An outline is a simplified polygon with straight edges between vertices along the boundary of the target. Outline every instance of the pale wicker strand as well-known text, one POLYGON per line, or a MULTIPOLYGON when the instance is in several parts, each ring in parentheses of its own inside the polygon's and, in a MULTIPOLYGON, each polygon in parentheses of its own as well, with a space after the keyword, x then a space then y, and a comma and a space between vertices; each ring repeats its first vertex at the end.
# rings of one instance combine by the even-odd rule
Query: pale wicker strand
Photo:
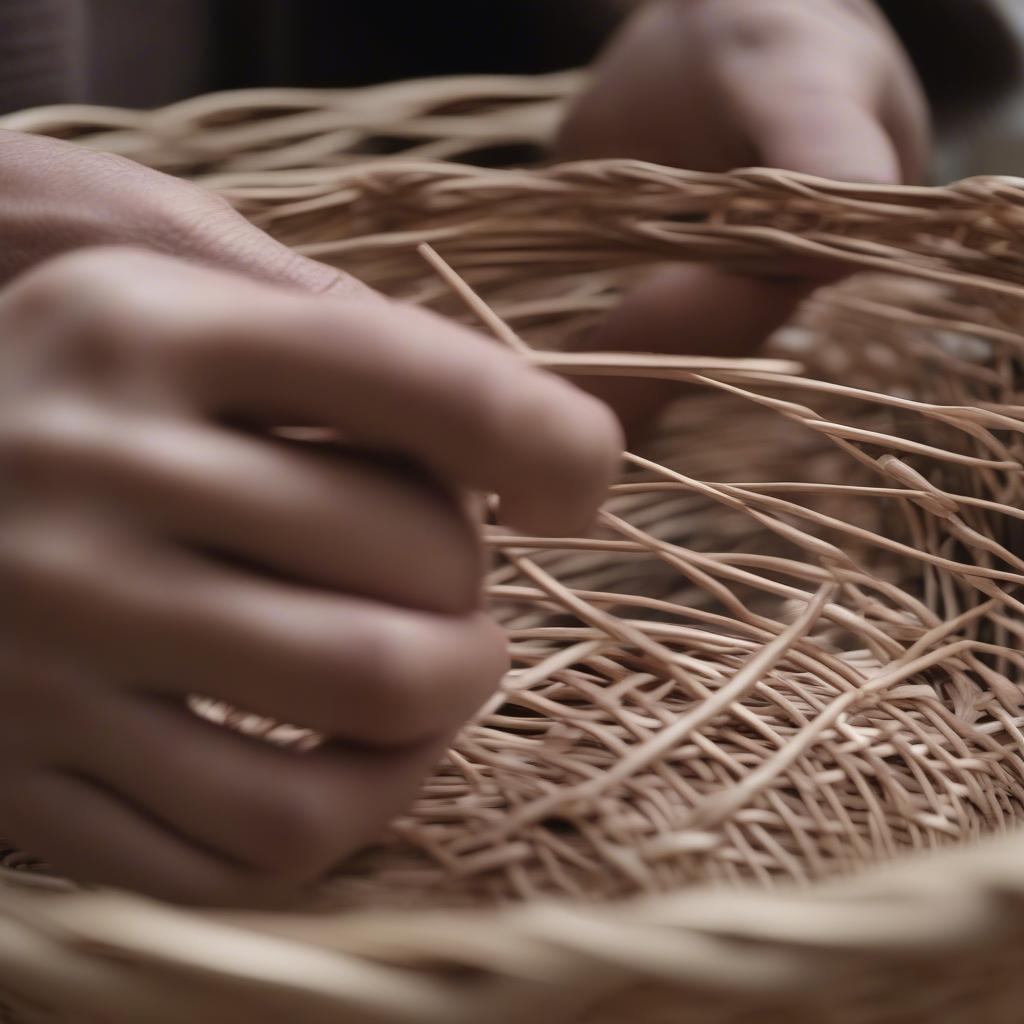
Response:
MULTIPOLYGON (((524 538, 492 526, 486 541, 501 557, 488 589, 509 634, 514 666, 502 692, 473 721, 385 843, 338 871, 323 897, 345 911, 322 915, 188 914, 118 893, 57 893, 20 873, 0 887, 0 981, 27 1022, 35 1002, 124 1020, 200 1020, 579 1021, 947 1024, 967 1018, 1017 1024, 1024 948, 1024 768, 1023 605, 1024 409, 1018 386, 1024 339, 1024 181, 990 177, 935 190, 845 185, 769 170, 710 176, 620 161, 512 171, 439 163, 436 158, 544 140, 573 77, 400 85, 353 93, 270 91, 209 97, 148 114, 67 109, 19 114, 4 126, 52 131, 200 177, 269 231, 302 251, 353 269, 376 287, 476 319, 555 373, 650 376, 696 387, 670 413, 647 449, 629 456, 594 537, 524 538), (774 271, 782 258, 832 258, 873 274, 819 295, 757 361, 557 351, 592 325, 649 264, 682 258, 774 271), (406 148, 389 159, 352 158, 385 136, 406 148), (415 249, 432 243, 455 274, 427 269, 415 249)), ((255 734, 297 743, 302 733, 211 705, 205 712, 255 734)))

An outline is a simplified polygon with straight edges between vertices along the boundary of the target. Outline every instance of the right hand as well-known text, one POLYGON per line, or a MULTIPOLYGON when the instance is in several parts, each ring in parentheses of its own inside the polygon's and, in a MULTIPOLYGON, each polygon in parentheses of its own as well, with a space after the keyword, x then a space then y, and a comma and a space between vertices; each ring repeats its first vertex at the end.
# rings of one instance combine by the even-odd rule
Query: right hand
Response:
POLYGON ((503 636, 481 611, 482 546, 466 500, 473 491, 497 491, 504 521, 529 532, 558 533, 585 529, 609 483, 619 451, 619 430, 605 406, 468 331, 433 315, 355 290, 348 298, 322 297, 134 249, 90 249, 48 260, 0 292, 0 833, 83 882, 128 886, 164 898, 221 905, 290 902, 341 858, 371 840, 408 801, 452 734, 495 688, 506 665, 503 636), (193 692, 321 732, 330 742, 306 754, 280 749, 204 722, 183 707, 193 692), (268 427, 292 424, 331 428, 345 444, 315 446, 274 438, 268 427))

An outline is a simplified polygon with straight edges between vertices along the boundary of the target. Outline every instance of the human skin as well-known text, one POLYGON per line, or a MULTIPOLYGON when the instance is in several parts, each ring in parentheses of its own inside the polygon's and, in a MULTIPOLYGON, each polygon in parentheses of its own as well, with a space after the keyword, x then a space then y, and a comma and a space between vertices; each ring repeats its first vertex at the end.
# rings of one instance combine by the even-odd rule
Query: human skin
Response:
MULTIPOLYGON (((497 491, 507 525, 546 535, 585 530, 610 480, 622 439, 607 408, 567 384, 522 365, 489 341, 427 313, 390 302, 337 271, 295 255, 198 188, 130 163, 51 140, 0 132, 0 684, 0 828, 11 839, 77 878, 190 902, 239 905, 293 904, 328 867, 371 840, 406 803, 452 734, 495 687, 506 664, 502 636, 480 610, 482 555, 476 525, 466 511, 471 493, 497 491), (306 755, 276 749, 201 721, 183 708, 193 691, 322 732, 330 741, 306 755), (333 427, 345 443, 319 446, 285 441, 269 428, 293 424, 333 427)), ((867 5, 827 0, 674 0, 653 5, 630 23, 599 65, 594 84, 568 120, 560 146, 563 156, 634 156, 704 170, 762 162, 837 177, 893 181, 918 174, 925 147, 923 101, 899 46, 867 5)), ((671 268, 640 287, 588 342, 598 347, 743 354, 787 315, 809 282, 747 278, 696 268, 671 268)), ((650 393, 629 388, 604 392, 625 419, 650 393)))
MULTIPOLYGON (((837 180, 886 184, 917 181, 924 174, 929 152, 929 115, 923 91, 905 51, 880 12, 869 0, 661 0, 641 6, 596 64, 591 85, 571 111, 563 127, 558 148, 562 159, 629 157, 695 170, 714 172, 749 166, 777 167, 837 180)), ((677 266, 660 270, 634 291, 585 344, 602 349, 745 355, 752 353, 816 285, 837 275, 836 266, 781 265, 775 277, 743 275, 701 266, 677 266)), ((593 389, 613 404, 627 424, 638 420, 668 395, 666 386, 613 380, 593 389)))
POLYGON ((570 384, 529 366, 491 340, 427 312, 390 301, 335 271, 296 257, 199 189, 127 163, 50 142, 0 139, 0 230, 9 241, 3 272, 13 278, 0 294, 0 817, 4 836, 82 881, 120 885, 179 901, 224 905, 295 904, 328 867, 372 840, 407 803, 453 733, 492 693, 507 666, 504 637, 481 608, 483 553, 471 495, 496 492, 503 521, 526 532, 555 535, 586 530, 615 470, 622 439, 611 411, 570 384), (202 721, 183 705, 192 692, 320 732, 329 741, 310 753, 282 750, 202 721), (301 443, 272 429, 290 424, 330 429, 338 443, 301 443))

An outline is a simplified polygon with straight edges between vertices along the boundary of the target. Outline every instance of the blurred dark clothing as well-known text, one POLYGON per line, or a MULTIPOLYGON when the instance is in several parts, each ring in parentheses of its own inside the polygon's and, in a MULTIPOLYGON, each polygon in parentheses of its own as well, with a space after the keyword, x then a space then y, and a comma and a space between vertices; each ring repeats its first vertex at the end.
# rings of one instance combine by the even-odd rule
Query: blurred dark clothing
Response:
MULTIPOLYGON (((622 13, 622 0, 401 0, 0 0, 0 111, 54 102, 84 102, 150 107, 208 90, 254 86, 351 86, 397 78, 449 73, 534 73, 585 64, 597 52, 622 13)), ((956 110, 988 100, 1013 84, 1020 71, 1020 52, 1007 26, 986 0, 879 0, 910 51, 938 111, 956 110)))

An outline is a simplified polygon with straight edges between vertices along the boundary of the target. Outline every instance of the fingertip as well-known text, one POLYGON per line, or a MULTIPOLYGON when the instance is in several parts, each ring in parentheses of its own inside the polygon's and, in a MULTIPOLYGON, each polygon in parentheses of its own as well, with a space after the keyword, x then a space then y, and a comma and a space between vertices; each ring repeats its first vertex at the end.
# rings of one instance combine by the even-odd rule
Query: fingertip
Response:
POLYGON ((529 535, 544 536, 582 536, 589 532, 617 474, 625 442, 622 428, 616 416, 604 402, 580 390, 568 382, 552 380, 563 394, 558 411, 535 420, 532 444, 535 452, 531 475, 504 489, 499 502, 499 518, 505 525, 529 535))

